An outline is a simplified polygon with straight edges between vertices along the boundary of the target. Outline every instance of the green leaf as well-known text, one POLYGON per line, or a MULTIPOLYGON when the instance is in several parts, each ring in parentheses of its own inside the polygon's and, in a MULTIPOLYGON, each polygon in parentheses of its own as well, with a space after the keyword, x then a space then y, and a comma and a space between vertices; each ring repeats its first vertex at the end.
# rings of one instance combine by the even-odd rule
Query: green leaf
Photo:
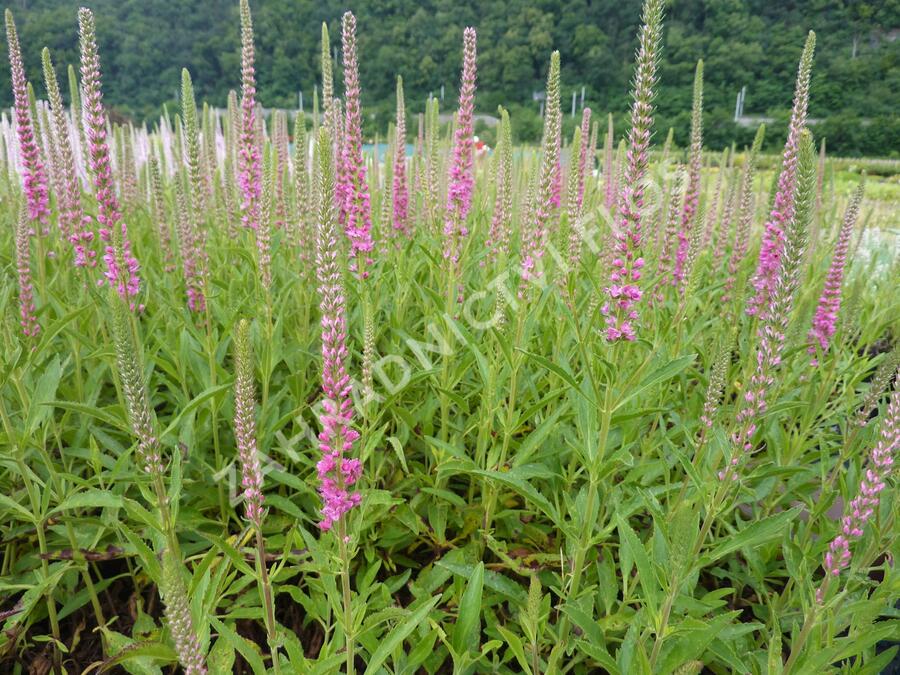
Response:
POLYGON ((0 493, 0 505, 18 513, 25 522, 36 523, 38 518, 25 507, 6 495, 0 493))
POLYGON ((109 508, 122 509, 125 505, 124 501, 122 497, 108 492, 95 489, 91 489, 86 491, 73 494, 66 497, 63 501, 50 511, 50 515, 63 511, 78 509, 109 508))
POLYGON ((208 617, 212 625, 220 635, 220 639, 224 639, 245 659, 252 669, 255 675, 265 675, 267 671, 258 650, 257 646, 236 633, 231 628, 214 616, 208 617))
POLYGON ((227 639, 219 637, 215 643, 209 653, 207 660, 208 667, 212 673, 223 673, 232 672, 235 659, 235 650, 229 643, 227 639))
POLYGON ((166 663, 177 663, 177 656, 174 650, 168 645, 158 642, 140 642, 115 631, 103 629, 110 650, 115 654, 104 662, 99 672, 103 673, 113 671, 116 665, 134 675, 161 675, 162 671, 156 661, 161 660, 166 663))
POLYGON ((651 373, 646 377, 635 387, 629 389, 625 396, 617 402, 613 409, 614 411, 619 409, 628 401, 639 396, 647 390, 657 384, 672 378, 690 365, 695 360, 695 354, 679 357, 673 360, 651 373))
POLYGON ((479 562, 475 567, 460 602, 458 616, 454 627, 451 641, 454 649, 457 653, 462 654, 468 651, 477 651, 481 624, 481 609, 484 578, 484 562, 479 562))
MULTIPOLYGON (((527 601, 527 594, 522 587, 503 574, 489 570, 484 570, 484 585, 490 589, 507 597, 519 605, 524 605, 527 601)), ((438 561, 436 565, 448 570, 465 579, 471 579, 475 570, 475 566, 470 564, 455 563, 445 558, 438 561)))
POLYGON ((519 351, 526 355, 540 365, 558 376, 571 386, 573 390, 586 398, 592 405, 597 405, 592 399, 582 388, 575 378, 573 374, 564 369, 559 365, 540 355, 520 349, 519 351))
POLYGON ((568 603, 562 606, 562 611, 567 615, 574 625, 581 629, 586 639, 593 644, 605 644, 605 639, 603 633, 599 625, 593 617, 575 604, 568 603))
POLYGON ((576 641, 576 650, 584 653, 596 661, 611 675, 620 675, 621 671, 618 665, 606 649, 602 645, 588 642, 583 640, 576 641))
POLYGON ((201 393, 180 409, 170 423, 160 435, 160 438, 163 438, 174 430, 178 428, 181 423, 182 419, 189 415, 196 409, 209 399, 224 391, 230 390, 234 385, 230 382, 208 388, 201 393))
POLYGON ((509 649, 513 654, 522 670, 522 672, 531 675, 532 671, 529 663, 524 651, 523 645, 520 637, 511 631, 498 624, 496 627, 505 640, 509 649))
POLYGON ((621 515, 617 515, 617 525, 622 545, 628 549, 637 568, 644 599, 651 613, 655 617, 657 613, 658 601, 657 597, 658 583, 644 545, 621 515))
POLYGON ((705 564, 709 564, 745 547, 755 548, 772 540, 781 538, 784 534, 784 530, 797 515, 801 509, 797 507, 754 523, 734 534, 730 535, 704 557, 705 564))
POLYGON ((72 411, 86 416, 93 417, 104 422, 107 426, 124 431, 129 431, 128 422, 122 417, 116 416, 105 409, 70 401, 65 401, 55 400, 43 403, 45 405, 72 411))
POLYGON ((43 371, 35 387, 29 402, 25 427, 25 437, 31 437, 36 430, 51 413, 53 408, 48 405, 56 393, 62 372, 60 361, 57 355, 48 365, 44 366, 43 371))
POLYGON ((365 675, 374 675, 385 662, 389 655, 402 644, 405 639, 424 621, 428 614, 437 604, 440 599, 440 594, 424 602, 415 610, 409 614, 386 635, 372 656, 365 671, 365 675))
POLYGON ((483 470, 466 466, 457 468, 461 472, 482 476, 509 486, 521 496, 539 508, 553 521, 557 522, 559 518, 555 507, 522 476, 522 472, 531 473, 527 468, 541 465, 528 465, 516 467, 507 472, 483 470))

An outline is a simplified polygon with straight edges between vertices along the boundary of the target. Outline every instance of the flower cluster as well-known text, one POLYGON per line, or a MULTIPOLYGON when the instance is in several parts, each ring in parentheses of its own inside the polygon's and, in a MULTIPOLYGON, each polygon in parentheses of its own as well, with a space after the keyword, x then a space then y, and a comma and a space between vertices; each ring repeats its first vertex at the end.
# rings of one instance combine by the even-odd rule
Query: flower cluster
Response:
POLYGON ((127 415, 133 434, 137 441, 137 452, 141 467, 147 474, 157 476, 163 474, 163 466, 159 439, 155 431, 154 422, 144 379, 139 347, 134 338, 125 304, 121 302, 112 302, 114 351, 127 415))
POLYGON ((256 105, 256 81, 254 60, 255 56, 252 20, 248 0, 240 0, 242 55, 242 93, 240 105, 240 145, 238 153, 238 182, 242 197, 241 208, 243 226, 256 230, 259 226, 262 192, 262 172, 260 152, 257 140, 256 105))
POLYGON ((408 206, 409 196, 406 173, 406 114, 402 78, 398 76, 396 96, 397 101, 394 158, 392 182, 393 200, 393 227, 395 231, 410 236, 408 206))
POLYGON ((41 158, 40 150, 33 128, 29 103, 28 86, 25 73, 16 28, 11 11, 7 8, 5 15, 17 134, 24 167, 23 179, 25 196, 27 201, 29 219, 41 226, 43 233, 47 234, 49 212, 49 195, 47 177, 41 158))
MULTIPOLYGON (((810 342, 809 353, 815 357, 817 348, 824 352, 828 349, 830 341, 836 330, 837 320, 841 305, 844 270, 851 237, 858 217, 865 184, 861 182, 850 200, 837 240, 831 262, 808 336, 810 342)), ((813 358, 813 365, 817 365, 817 360, 813 358)))
POLYGON ((444 255, 455 268, 458 263, 463 240, 469 235, 465 220, 471 207, 474 188, 473 157, 474 136, 473 125, 474 101, 476 82, 476 30, 468 26, 464 31, 463 66, 452 158, 450 170, 446 212, 443 233, 446 240, 444 255))
POLYGON ((331 159, 331 144, 326 130, 322 127, 319 131, 316 152, 316 193, 318 226, 316 257, 321 316, 323 410, 321 416, 322 430, 319 435, 319 447, 324 456, 317 464, 318 476, 321 482, 319 491, 323 501, 321 529, 327 531, 349 510, 361 502, 360 493, 347 491, 360 478, 362 467, 358 459, 346 457, 360 435, 351 426, 353 412, 351 394, 351 383, 347 368, 348 359, 346 308, 341 269, 337 259, 340 248, 335 211, 333 170, 331 159))
POLYGON ((760 418, 767 410, 767 393, 774 383, 774 372, 780 363, 787 337, 787 332, 796 294, 800 281, 800 270, 804 256, 813 206, 816 175, 814 146, 809 132, 804 131, 798 140, 798 174, 797 207, 786 228, 784 246, 780 260, 779 271, 770 301, 759 326, 755 368, 744 394, 741 406, 736 416, 737 427, 732 436, 734 450, 729 467, 719 473, 720 480, 738 480, 737 470, 743 456, 753 449, 753 438, 760 418))
MULTIPOLYGON (((576 202, 579 216, 582 210, 584 198, 586 179, 586 173, 589 169, 588 164, 588 159, 590 147, 591 119, 591 109, 586 107, 582 112, 582 119, 580 133, 581 142, 579 148, 577 171, 577 195, 576 202)), ((590 156, 590 170, 593 171, 593 153, 590 156)))
POLYGON ((186 675, 206 675, 207 670, 198 635, 193 624, 187 592, 179 570, 180 566, 171 550, 163 553, 162 576, 160 588, 165 607, 165 614, 175 645, 177 655, 186 675))
POLYGON ((255 399, 253 373, 253 359, 249 333, 249 323, 242 319, 237 326, 234 339, 235 349, 235 380, 234 391, 235 403, 234 426, 239 462, 241 467, 245 516, 259 531, 263 515, 262 474, 257 443, 255 413, 255 399))
POLYGON ((797 169, 800 135, 805 127, 809 100, 809 86, 816 35, 811 31, 808 35, 799 65, 793 106, 775 198, 770 216, 765 228, 759 258, 753 280, 755 295, 749 300, 747 312, 752 315, 764 312, 768 306, 776 284, 785 237, 785 229, 793 219, 796 201, 797 183, 797 169))
POLYGON ((614 160, 615 153, 614 122, 612 113, 608 113, 608 126, 604 146, 604 165, 603 170, 604 180, 605 206, 608 213, 612 214, 615 205, 616 191, 616 186, 614 160))
POLYGON ((92 11, 82 7, 79 11, 82 86, 83 94, 84 120, 89 148, 89 162, 93 177, 97 200, 101 239, 106 243, 103 259, 106 265, 105 277, 110 286, 114 287, 123 299, 129 300, 137 295, 140 289, 139 263, 132 253, 126 224, 123 219, 114 184, 107 133, 106 115, 102 103, 101 72, 92 11))
POLYGON ((701 188, 702 148, 703 63, 701 59, 697 64, 694 79, 690 153, 687 187, 682 208, 681 223, 678 233, 678 244, 673 272, 672 283, 683 291, 686 273, 685 267, 690 246, 691 233, 695 223, 701 188))
POLYGON ((557 140, 561 132, 562 117, 560 103, 560 55, 558 51, 554 51, 551 56, 547 82, 542 154, 536 196, 530 216, 524 223, 522 249, 520 297, 523 297, 528 282, 542 277, 541 260, 545 251, 548 235, 555 206, 555 177, 558 172, 559 154, 559 144, 557 140))
POLYGON ((18 297, 20 309, 20 324, 26 337, 36 336, 40 331, 40 325, 36 319, 31 276, 31 260, 29 222, 27 208, 24 204, 17 220, 15 229, 16 261, 19 288, 18 297))
MULTIPOLYGON (((831 542, 824 557, 824 569, 826 573, 826 579, 839 576, 840 572, 850 564, 851 558, 850 544, 862 537, 867 523, 873 516, 879 503, 879 497, 886 485, 886 481, 892 470, 894 455, 900 447, 900 389, 894 389, 880 431, 880 439, 872 450, 860 481, 858 494, 848 505, 842 518, 840 532, 831 542)), ((822 601, 824 593, 824 585, 817 591, 817 600, 822 601)))
POLYGON ((60 230, 66 235, 74 250, 74 264, 79 267, 94 267, 96 263, 96 252, 93 248, 94 233, 91 228, 91 219, 83 213, 81 201, 81 192, 65 109, 63 105, 56 75, 50 56, 50 51, 46 47, 42 53, 44 77, 53 118, 53 127, 60 164, 60 184, 57 188, 60 230))
POLYGON ((498 135, 495 183, 496 187, 493 213, 487 244, 489 251, 488 255, 491 261, 495 262, 499 257, 508 255, 509 251, 511 232, 512 206, 512 182, 513 176, 511 127, 508 110, 502 109, 498 135))
POLYGON ((723 303, 731 300, 731 294, 737 282, 737 277, 740 265, 746 255, 749 245, 750 229, 753 217, 753 184, 756 162, 765 134, 765 125, 761 125, 758 129, 748 157, 745 161, 737 194, 734 199, 739 202, 739 209, 733 248, 728 261, 728 276, 725 283, 723 298, 723 303))
POLYGON ((610 283, 606 288, 607 302, 600 308, 606 319, 605 336, 611 343, 622 339, 633 341, 636 337, 634 322, 639 318, 635 307, 642 297, 642 292, 637 283, 641 278, 644 260, 641 256, 642 236, 642 214, 644 191, 643 183, 649 160, 649 148, 653 122, 653 99, 656 80, 665 0, 645 0, 637 55, 631 114, 632 127, 629 133, 629 146, 624 178, 620 188, 618 206, 618 222, 615 234, 614 255, 610 283))
POLYGON ((367 267, 373 263, 371 255, 374 245, 371 230, 371 213, 369 189, 366 177, 366 167, 362 154, 362 142, 360 88, 356 42, 356 17, 350 12, 345 12, 342 21, 342 41, 344 76, 344 131, 340 161, 338 202, 341 209, 340 220, 350 241, 351 268, 362 278, 368 277, 367 267))

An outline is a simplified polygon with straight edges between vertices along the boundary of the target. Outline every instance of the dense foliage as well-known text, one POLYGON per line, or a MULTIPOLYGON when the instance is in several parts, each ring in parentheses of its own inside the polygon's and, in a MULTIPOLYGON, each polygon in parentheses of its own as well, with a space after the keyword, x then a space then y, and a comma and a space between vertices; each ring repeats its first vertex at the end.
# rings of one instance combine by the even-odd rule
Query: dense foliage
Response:
POLYGON ((563 55, 545 52, 546 104, 538 148, 513 142, 517 121, 503 109, 492 154, 473 140, 479 88, 499 54, 471 27, 456 32, 448 57, 461 74, 454 126, 442 127, 433 101, 411 155, 401 130, 411 128, 402 79, 392 80, 396 108, 383 162, 364 150, 362 124, 371 38, 349 11, 331 33, 343 75, 336 84, 328 57, 316 77, 327 93, 318 119, 261 114, 268 76, 256 61, 253 16, 242 0, 229 75, 242 85, 221 117, 196 100, 191 72, 181 71, 178 113, 147 126, 108 123, 101 64, 106 53, 91 10, 78 10, 78 106, 64 104, 51 50, 41 52, 47 102, 29 96, 30 54, 41 46, 19 39, 12 12, 5 14, 15 121, 0 124, 0 437, 0 672, 126 672, 139 675, 227 673, 508 674, 879 673, 897 656, 897 460, 900 452, 900 238, 895 228, 900 192, 889 173, 897 162, 833 161, 806 124, 817 35, 810 32, 791 45, 793 104, 776 159, 760 157, 765 127, 741 150, 704 155, 705 62, 693 63, 684 155, 653 141, 664 42, 665 0, 645 0, 639 26, 629 113, 620 133, 586 109, 564 146, 563 55))
MULTIPOLYGON (((495 115, 498 103, 512 109, 517 139, 537 143, 541 125, 532 92, 541 92, 546 53, 559 48, 562 62, 562 108, 569 112, 572 92, 586 88, 585 102, 595 110, 625 116, 639 0, 577 0, 533 2, 529 0, 360 2, 261 0, 256 10, 261 103, 267 107, 296 108, 299 89, 304 91, 304 107, 309 111, 319 65, 319 25, 326 20, 334 35, 346 4, 356 12, 360 25, 361 71, 367 135, 385 134, 393 103, 394 74, 403 75, 411 111, 422 111, 427 94, 445 91, 444 108, 451 109, 456 95, 456 54, 463 24, 477 27, 481 37, 483 62, 477 111, 495 115)), ((733 125, 736 94, 746 84, 746 115, 773 115, 780 121, 790 106, 791 76, 805 31, 816 30, 821 44, 812 87, 811 117, 827 120, 817 132, 837 155, 896 155, 900 150, 896 92, 900 90, 900 4, 895 1, 806 0, 788 3, 763 0, 680 0, 672 3, 665 33, 666 55, 661 72, 658 129, 675 128, 677 144, 686 146, 693 66, 700 57, 707 61, 706 92, 707 146, 720 150, 735 141, 749 145, 754 130, 733 125)), ((238 88, 237 9, 231 0, 206 0, 201 4, 163 0, 94 0, 99 35, 106 49, 107 103, 125 115, 156 118, 164 101, 177 108, 179 72, 183 66, 195 74, 198 96, 223 108, 228 90, 238 88)), ((59 64, 77 63, 77 36, 71 28, 78 4, 75 0, 28 0, 15 9, 24 43, 50 46, 59 64)), ((7 72, 0 73, 0 103, 10 105, 7 72)), ((767 141, 776 150, 784 128, 774 127, 767 141)), ((24 55, 30 72, 40 67, 38 54, 24 55)))

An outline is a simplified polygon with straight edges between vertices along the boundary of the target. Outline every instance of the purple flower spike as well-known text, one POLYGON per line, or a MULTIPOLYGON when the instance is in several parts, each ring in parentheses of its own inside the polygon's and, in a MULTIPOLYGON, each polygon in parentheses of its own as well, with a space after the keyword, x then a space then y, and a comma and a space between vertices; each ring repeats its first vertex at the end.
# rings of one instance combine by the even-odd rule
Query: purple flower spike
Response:
POLYGON ((463 242, 468 234, 466 218, 471 207, 474 187, 473 125, 474 100, 476 84, 476 30, 468 26, 464 31, 463 67, 452 159, 450 171, 446 213, 443 232, 446 240, 445 244, 444 255, 455 268, 458 263, 463 242))
POLYGON ((656 80, 665 0, 645 0, 637 55, 631 114, 632 127, 629 133, 629 148, 626 156, 627 164, 619 194, 617 227, 615 233, 613 268, 610 277, 610 285, 606 288, 607 302, 600 308, 606 319, 605 338, 611 342, 622 340, 633 341, 636 337, 635 324, 638 318, 636 306, 643 294, 637 282, 641 279, 644 260, 641 256, 642 236, 642 213, 644 194, 644 179, 647 169, 653 121, 653 99, 656 80))
POLYGON ((16 29, 11 11, 7 9, 5 15, 11 74, 17 135, 24 166, 24 190, 28 207, 28 217, 33 222, 39 223, 43 234, 48 234, 49 204, 48 180, 42 161, 31 118, 27 83, 16 29))
POLYGON ((321 315, 323 412, 320 416, 322 430, 319 435, 319 447, 323 455, 317 465, 322 501, 320 528, 326 532, 349 510, 361 502, 361 494, 347 490, 359 479, 362 467, 359 460, 347 457, 360 434, 351 427, 353 412, 351 393, 351 381, 347 369, 349 354, 347 343, 347 313, 341 268, 338 258, 341 248, 338 237, 331 144, 326 128, 319 129, 316 151, 316 192, 318 225, 316 258, 321 315))
POLYGON ((238 155, 238 182, 242 197, 241 210, 243 225, 254 230, 259 229, 262 193, 262 173, 261 160, 256 131, 256 84, 254 60, 255 56, 253 30, 248 0, 240 0, 242 54, 242 86, 240 139, 238 155))
POLYGON ((356 18, 351 12, 345 12, 342 21, 342 40, 345 94, 344 111, 344 130, 339 173, 338 200, 341 210, 341 222, 350 241, 351 268, 362 278, 368 277, 367 267, 373 263, 371 256, 374 246, 371 230, 371 213, 369 189, 366 177, 366 168, 362 153, 362 140, 359 75, 356 42, 356 18))
POLYGON ((850 565, 852 557, 850 545, 863 536, 866 524, 874 515, 880 500, 880 493, 884 490, 888 478, 892 471, 894 455, 900 447, 900 389, 895 388, 880 429, 880 438, 870 454, 860 482, 857 496, 846 507, 841 522, 840 533, 831 542, 824 557, 824 568, 826 576, 817 592, 817 599, 820 603, 823 599, 825 588, 831 578, 839 577, 841 571, 850 565))
POLYGON ((751 315, 761 314, 768 305, 776 283, 785 237, 785 229, 794 217, 797 187, 797 168, 800 136, 806 124, 809 95, 809 85, 816 34, 809 32, 799 65, 793 107, 787 138, 783 153, 782 169, 778 179, 778 186, 771 214, 766 225, 756 270, 752 282, 756 293, 749 301, 747 311, 751 315))
POLYGON ((89 9, 82 7, 79 11, 82 86, 83 94, 84 120, 89 146, 89 158, 98 206, 98 220, 101 238, 106 244, 103 259, 106 265, 104 276, 108 284, 115 288, 122 299, 129 301, 131 308, 135 308, 133 300, 140 290, 139 265, 137 260, 132 254, 126 223, 123 219, 115 188, 107 136, 107 121, 102 102, 101 71, 93 15, 89 9))
MULTIPOLYGON (((843 223, 839 233, 831 263, 808 336, 810 343, 808 350, 811 355, 815 356, 817 347, 824 352, 828 349, 830 341, 836 330, 837 319, 841 307, 843 278, 847 254, 851 237, 858 217, 864 190, 864 183, 860 183, 853 195, 847 209, 843 223)), ((815 357, 812 365, 817 365, 815 357)))

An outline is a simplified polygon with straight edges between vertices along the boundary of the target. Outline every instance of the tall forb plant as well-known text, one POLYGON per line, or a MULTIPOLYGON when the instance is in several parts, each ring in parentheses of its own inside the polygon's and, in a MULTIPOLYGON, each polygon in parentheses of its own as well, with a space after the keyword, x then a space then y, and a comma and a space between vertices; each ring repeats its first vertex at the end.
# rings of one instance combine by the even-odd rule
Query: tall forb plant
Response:
POLYGON ((605 290, 607 300, 601 309, 606 321, 605 337, 611 342, 623 340, 632 341, 636 338, 637 306, 643 294, 638 283, 644 263, 641 253, 643 235, 642 230, 642 211, 644 199, 644 180, 649 160, 649 149, 653 123, 653 101, 657 75, 665 0, 645 0, 643 10, 632 95, 631 124, 628 140, 627 164, 618 197, 618 217, 615 230, 613 269, 610 275, 610 283, 605 290))
POLYGON ((135 309, 135 299, 140 289, 139 264, 132 252, 126 223, 123 218, 114 183, 109 146, 107 138, 107 121, 102 102, 101 73, 93 13, 88 8, 81 8, 78 13, 80 33, 81 71, 84 111, 84 120, 89 148, 90 164, 98 207, 98 218, 101 239, 106 243, 103 259, 106 265, 105 277, 121 298, 129 301, 131 308, 135 309))
POLYGON ((785 239, 785 229, 793 219, 797 201, 798 159, 800 137, 806 125, 809 96, 809 88, 816 33, 809 31, 799 64, 793 106, 783 155, 781 172, 778 179, 776 192, 770 215, 765 227, 757 266, 752 281, 755 293, 748 301, 748 314, 759 315, 769 307, 778 277, 785 239))

